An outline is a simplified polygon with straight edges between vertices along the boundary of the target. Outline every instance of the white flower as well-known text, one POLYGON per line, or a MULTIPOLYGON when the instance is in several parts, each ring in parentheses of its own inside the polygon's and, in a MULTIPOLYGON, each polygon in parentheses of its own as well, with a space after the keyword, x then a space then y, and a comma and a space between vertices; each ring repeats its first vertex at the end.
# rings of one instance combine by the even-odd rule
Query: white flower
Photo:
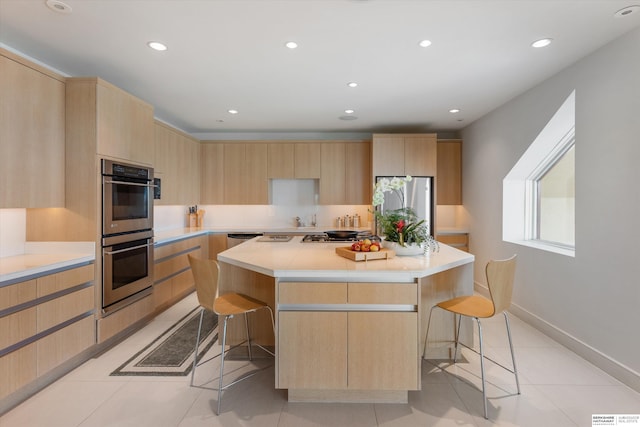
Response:
POLYGON ((394 191, 398 193, 399 197, 403 197, 402 193, 407 182, 411 182, 412 178, 411 176, 407 176, 404 178, 394 177, 390 180, 387 178, 382 178, 375 184, 372 205, 377 206, 383 204, 384 200, 384 192, 394 191))

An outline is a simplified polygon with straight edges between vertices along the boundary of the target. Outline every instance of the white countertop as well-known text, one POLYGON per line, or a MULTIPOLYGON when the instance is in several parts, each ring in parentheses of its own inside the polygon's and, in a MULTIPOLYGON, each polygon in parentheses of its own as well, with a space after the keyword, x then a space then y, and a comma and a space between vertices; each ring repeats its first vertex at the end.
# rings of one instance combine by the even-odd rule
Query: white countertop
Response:
POLYGON ((408 282, 474 261, 474 255, 440 243, 440 251, 427 256, 398 256, 388 259, 355 262, 335 254, 335 247, 349 246, 345 243, 301 243, 301 237, 297 236, 288 242, 258 242, 256 238, 218 254, 218 260, 230 264, 273 277, 302 279, 307 278, 315 278, 354 280, 408 282))
POLYGON ((60 252, 53 251, 49 253, 30 253, 0 258, 0 286, 8 285, 20 281, 46 274, 51 274, 57 271, 67 269, 77 265, 95 261, 95 254, 92 252, 60 252))

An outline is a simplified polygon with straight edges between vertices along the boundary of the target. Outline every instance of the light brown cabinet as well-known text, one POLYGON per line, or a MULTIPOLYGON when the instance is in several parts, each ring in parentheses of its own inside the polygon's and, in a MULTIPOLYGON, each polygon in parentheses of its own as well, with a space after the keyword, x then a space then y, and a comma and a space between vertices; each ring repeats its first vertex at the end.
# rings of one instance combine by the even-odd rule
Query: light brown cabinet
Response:
POLYGON ((224 143, 218 143, 208 142, 202 143, 200 148, 201 152, 200 173, 201 178, 200 187, 200 204, 224 204, 224 143))
POLYGON ((295 152, 295 143, 268 143, 268 179, 293 179, 295 176, 294 170, 295 152))
POLYGON ((154 128, 155 149, 154 170, 155 176, 161 179, 161 199, 154 202, 158 205, 196 205, 200 199, 200 186, 201 182, 200 171, 200 142, 185 134, 160 122, 156 122, 154 128))
MULTIPOLYGON (((95 154, 130 162, 152 165, 154 160, 154 123, 152 106, 117 87, 99 78, 69 78, 66 83, 67 89, 67 122, 68 132, 75 138, 82 134, 85 138, 84 143, 93 149, 95 154)), ((72 148, 77 148, 74 143, 72 148)))
POLYGON ((157 245, 154 250, 154 289, 153 296, 155 310, 164 308, 176 302, 195 289, 195 284, 187 256, 192 255, 199 258, 208 258, 208 236, 198 236, 161 245, 157 245))
POLYGON ((94 265, 90 264, 6 286, 0 288, 0 330, 5 331, 0 338, 0 377, 3 378, 0 389, 0 399, 4 398, 31 383, 95 344, 96 328, 94 312, 95 289, 93 284, 94 276, 94 265))
POLYGON ((65 207, 65 89, 64 78, 27 61, 7 51, 0 49, 0 120, 0 180, 2 187, 0 194, 0 208, 26 208, 65 207))
POLYGON ((371 183, 370 160, 370 141, 354 141, 352 142, 326 142, 321 144, 320 157, 320 179, 319 204, 370 204, 371 183))
POLYGON ((312 142, 300 142, 295 144, 294 149, 294 178, 299 179, 316 179, 320 178, 320 158, 321 144, 312 142))
POLYGON ((417 390, 420 385, 420 366, 418 346, 418 311, 386 311, 375 306, 403 305, 416 306, 418 298, 417 284, 385 283, 334 283, 282 282, 278 285, 278 365, 277 388, 311 390, 417 390), (368 304, 368 310, 359 310, 352 306, 359 304, 368 304), (320 311, 318 305, 332 308, 320 311))
POLYGON ((319 190, 319 203, 324 205, 333 204, 346 204, 346 148, 345 143, 341 142, 322 143, 320 162, 321 170, 319 190))
POLYGON ((268 178, 273 179, 315 179, 320 178, 320 143, 308 142, 273 142, 268 144, 268 178))
POLYGON ((268 204, 267 154, 267 143, 234 143, 224 143, 224 204, 268 204))
POLYGON ((443 243, 456 248, 463 251, 468 252, 469 250, 469 233, 452 233, 450 234, 440 234, 436 235, 436 240, 443 243))
POLYGON ((437 144, 437 205, 458 205, 462 204, 462 187, 461 183, 462 165, 462 140, 439 140, 437 144))
POLYGON ((437 134, 373 134, 372 153, 373 176, 403 176, 407 175, 416 176, 437 176, 437 134))
POLYGON ((96 241, 99 237, 98 226, 101 220, 99 209, 100 205, 100 159, 105 156, 126 162, 152 165, 154 158, 154 124, 152 107, 118 88, 98 78, 68 78, 65 85, 65 124, 66 128, 65 149, 65 210, 33 209, 27 211, 27 241, 96 241))

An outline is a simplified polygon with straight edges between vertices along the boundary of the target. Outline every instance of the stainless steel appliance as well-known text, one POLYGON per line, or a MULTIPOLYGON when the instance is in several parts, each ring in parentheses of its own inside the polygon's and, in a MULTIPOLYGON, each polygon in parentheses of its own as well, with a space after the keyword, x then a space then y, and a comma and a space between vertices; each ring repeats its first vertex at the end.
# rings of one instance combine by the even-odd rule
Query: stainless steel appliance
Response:
POLYGON ((102 242, 103 273, 102 277, 103 285, 103 311, 107 312, 117 309, 151 293, 153 282, 153 230, 145 230, 145 231, 107 236, 103 237, 102 242))
MULTIPOLYGON (((427 233, 432 236, 434 231, 434 209, 435 211, 433 192, 433 177, 419 176, 413 176, 411 181, 407 183, 402 195, 404 196, 400 197, 394 192, 384 192, 384 203, 376 208, 383 213, 387 210, 393 210, 405 207, 412 208, 419 219, 425 220, 427 227, 427 233)), ((376 176, 376 183, 383 178, 391 179, 394 177, 388 176, 376 176)))
POLYGON ((227 248, 230 248, 236 246, 256 237, 263 236, 263 233, 228 233, 227 236, 227 248))
POLYGON ((102 164, 103 228, 102 235, 107 235, 132 232, 143 230, 149 230, 153 228, 153 201, 154 197, 153 168, 129 164, 103 159, 102 164))
POLYGON ((334 233, 330 232, 328 233, 322 233, 306 235, 302 238, 301 243, 331 243, 354 242, 371 236, 371 232, 334 233))

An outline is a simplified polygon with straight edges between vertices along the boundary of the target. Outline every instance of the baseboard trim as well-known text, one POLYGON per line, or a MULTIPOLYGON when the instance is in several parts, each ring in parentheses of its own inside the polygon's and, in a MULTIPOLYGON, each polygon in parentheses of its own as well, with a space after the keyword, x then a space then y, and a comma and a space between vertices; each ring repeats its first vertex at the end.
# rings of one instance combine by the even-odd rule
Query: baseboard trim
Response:
MULTIPOLYGON (((640 374, 632 369, 622 364, 596 349, 580 340, 521 307, 516 304, 512 303, 509 312, 544 334, 572 351, 587 361, 618 380, 632 389, 640 393, 640 374)), ((489 297, 488 288, 481 284, 474 282, 474 290, 480 294, 489 297)))

